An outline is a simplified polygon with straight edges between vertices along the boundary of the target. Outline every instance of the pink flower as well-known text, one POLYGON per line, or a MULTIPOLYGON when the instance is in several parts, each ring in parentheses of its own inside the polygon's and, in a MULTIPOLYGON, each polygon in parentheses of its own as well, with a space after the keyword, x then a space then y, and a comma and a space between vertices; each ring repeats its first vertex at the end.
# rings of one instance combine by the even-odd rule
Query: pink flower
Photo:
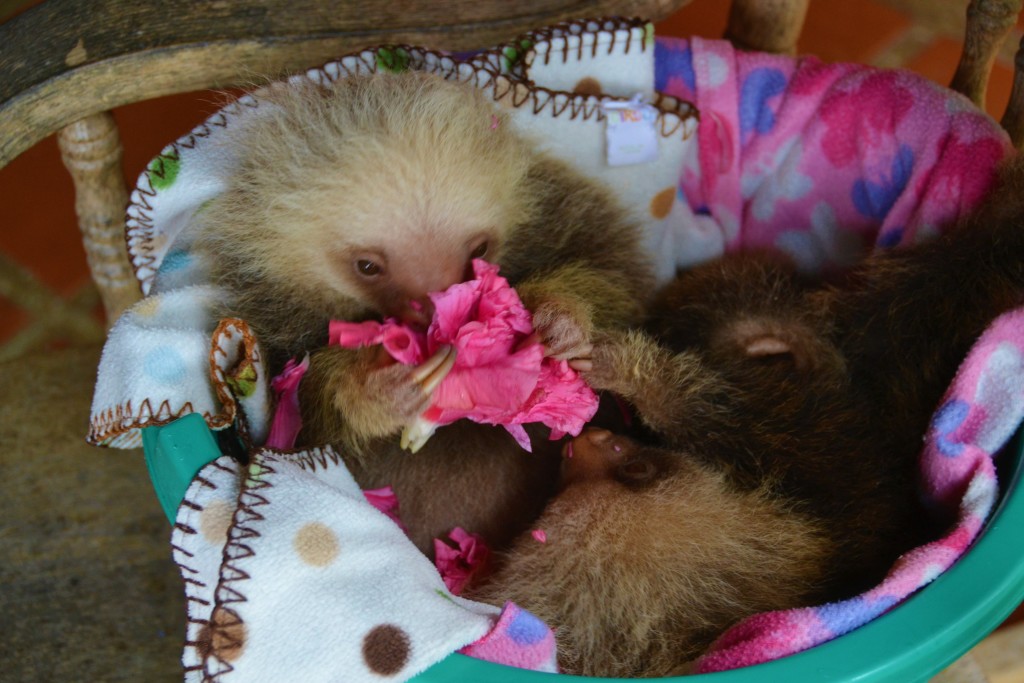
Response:
POLYGON ((455 365, 434 392, 433 402, 416 426, 413 442, 422 445, 435 427, 466 418, 477 422, 504 426, 523 448, 530 451, 529 438, 521 425, 537 421, 551 427, 553 440, 567 434, 578 434, 597 409, 598 397, 566 362, 544 357, 540 342, 524 343, 533 331, 532 318, 515 292, 498 273, 498 267, 481 260, 473 260, 475 278, 430 295, 435 308, 434 318, 425 333, 388 318, 382 323, 349 323, 331 321, 330 342, 352 347, 382 343, 390 355, 403 364, 416 365, 448 344, 456 349, 455 365))
POLYGON ((390 485, 385 487, 363 491, 363 494, 366 499, 373 507, 386 515, 400 527, 403 531, 407 531, 399 516, 399 505, 397 497, 390 485))
POLYGON ((480 535, 467 532, 459 527, 455 527, 447 537, 457 545, 452 546, 439 539, 434 539, 435 565, 449 591, 457 596, 476 574, 485 568, 491 552, 480 535))
POLYGON ((417 365, 425 359, 425 340, 421 334, 393 319, 389 319, 383 323, 372 321, 353 323, 334 321, 329 322, 329 343, 351 348, 381 344, 393 358, 406 365, 417 365))
POLYGON ((298 434, 302 426, 298 395, 298 388, 301 380, 310 365, 308 353, 300 363, 296 363, 295 359, 290 359, 280 374, 271 380, 271 387, 275 394, 277 404, 269 434, 265 443, 266 448, 287 449, 293 448, 298 434))

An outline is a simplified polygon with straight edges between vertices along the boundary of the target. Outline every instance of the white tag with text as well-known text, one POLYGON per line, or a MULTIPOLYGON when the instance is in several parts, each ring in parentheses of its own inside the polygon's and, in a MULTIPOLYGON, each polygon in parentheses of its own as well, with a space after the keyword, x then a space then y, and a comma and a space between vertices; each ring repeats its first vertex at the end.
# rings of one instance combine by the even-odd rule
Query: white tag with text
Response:
POLYGON ((605 102, 601 104, 606 116, 607 157, 609 166, 620 166, 650 162, 657 158, 658 148, 657 132, 655 125, 658 112, 656 108, 643 102, 639 95, 628 102, 605 102))

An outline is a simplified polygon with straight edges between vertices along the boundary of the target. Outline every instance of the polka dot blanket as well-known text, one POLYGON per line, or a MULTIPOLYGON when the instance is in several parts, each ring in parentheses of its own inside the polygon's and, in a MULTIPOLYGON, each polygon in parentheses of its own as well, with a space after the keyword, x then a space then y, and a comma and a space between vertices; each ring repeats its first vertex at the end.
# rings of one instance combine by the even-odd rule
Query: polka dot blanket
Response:
MULTIPOLYGON (((387 515, 369 503, 330 447, 294 452, 264 448, 273 403, 259 343, 243 320, 215 320, 208 312, 220 293, 206 281, 204 262, 190 251, 192 216, 221 190, 234 165, 232 150, 216 143, 222 130, 254 120, 263 105, 258 92, 229 105, 160 153, 139 180, 128 214, 128 249, 145 297, 114 325, 101 359, 91 418, 90 442, 117 447, 138 446, 140 429, 199 412, 214 431, 235 425, 251 456, 245 469, 226 456, 207 465, 193 481, 177 514, 173 535, 174 556, 185 580, 189 623, 185 652, 186 680, 407 680, 453 652, 546 671, 555 670, 551 630, 512 604, 499 609, 452 596, 436 571, 387 515)), ((565 24, 535 32, 464 60, 420 48, 386 47, 360 52, 296 77, 323 81, 382 70, 423 69, 482 88, 539 147, 601 180, 635 215, 662 281, 680 269, 744 247, 766 247, 785 252, 809 273, 843 269, 870 251, 925 240, 981 201, 1009 144, 997 125, 963 99, 908 73, 741 52, 722 41, 654 39, 649 25, 639 21, 605 20, 565 24), (607 164, 605 134, 610 106, 638 95, 655 107, 656 159, 620 166, 607 164)), ((697 666, 702 672, 732 668, 793 653, 857 627, 926 583, 964 551, 978 532, 997 492, 991 456, 1015 429, 1024 411, 1024 315, 1017 311, 998 320, 972 350, 933 423, 923 456, 922 481, 936 504, 959 511, 959 521, 946 537, 903 556, 880 587, 843 603, 752 618, 725 634, 697 666)))

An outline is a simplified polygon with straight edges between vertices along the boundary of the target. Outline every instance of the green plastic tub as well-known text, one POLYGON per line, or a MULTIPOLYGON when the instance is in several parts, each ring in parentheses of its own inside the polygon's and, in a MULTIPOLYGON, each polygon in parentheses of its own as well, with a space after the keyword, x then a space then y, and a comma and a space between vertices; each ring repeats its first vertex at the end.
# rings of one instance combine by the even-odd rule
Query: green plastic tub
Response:
MULTIPOLYGON (((926 681, 958 658, 1001 623, 1024 598, 1024 545, 1021 541, 1024 524, 1024 484, 1021 480, 1024 460, 1024 437, 1019 433, 997 462, 1003 495, 984 531, 969 552, 934 582, 886 614, 851 633, 797 655, 738 670, 682 678, 664 679, 688 683, 869 682, 913 683, 926 681)), ((216 442, 200 415, 190 415, 164 426, 143 429, 145 456, 157 495, 168 517, 172 519, 190 481, 201 467, 221 454, 216 442)), ((413 679, 417 683, 543 683, 547 681, 597 680, 608 681, 637 679, 589 679, 523 671, 454 654, 413 679)))

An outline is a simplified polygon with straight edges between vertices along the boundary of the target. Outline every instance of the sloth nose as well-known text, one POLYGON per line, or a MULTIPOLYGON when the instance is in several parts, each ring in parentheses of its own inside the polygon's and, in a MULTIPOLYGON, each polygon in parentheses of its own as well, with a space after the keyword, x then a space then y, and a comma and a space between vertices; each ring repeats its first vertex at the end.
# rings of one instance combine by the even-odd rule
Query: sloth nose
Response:
POLYGON ((414 325, 428 327, 433 318, 435 310, 433 303, 427 296, 417 298, 413 298, 408 301, 406 308, 401 317, 404 323, 414 325))
POLYGON ((615 436, 609 430, 591 427, 587 427, 582 433, 570 441, 566 446, 564 450, 566 458, 573 458, 578 455, 583 458, 591 458, 600 457, 600 453, 607 448, 606 443, 615 436))

